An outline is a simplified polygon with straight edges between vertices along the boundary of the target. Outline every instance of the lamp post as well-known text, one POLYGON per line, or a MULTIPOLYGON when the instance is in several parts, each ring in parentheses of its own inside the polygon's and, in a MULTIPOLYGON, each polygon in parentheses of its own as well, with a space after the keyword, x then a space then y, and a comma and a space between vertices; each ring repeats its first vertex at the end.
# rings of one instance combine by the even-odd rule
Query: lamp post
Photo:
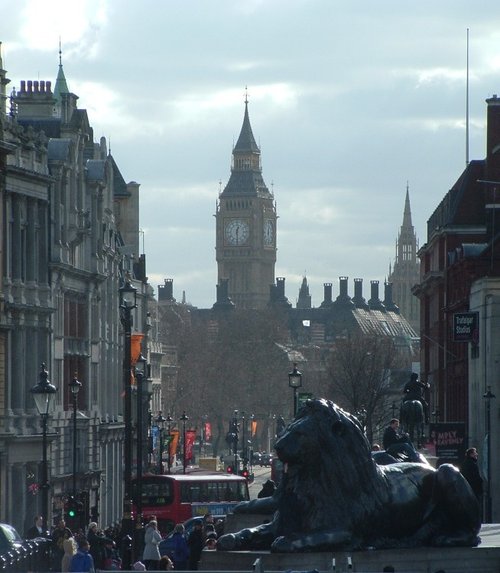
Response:
POLYGON ((487 478, 485 522, 487 523, 491 523, 492 515, 491 483, 491 410, 491 400, 496 397, 491 391, 491 387, 488 385, 486 393, 482 396, 486 401, 486 440, 487 456, 486 460, 487 466, 487 478))
POLYGON ((180 419, 183 423, 183 474, 187 473, 186 472, 186 423, 189 418, 188 417, 184 411, 180 419))
POLYGON ((232 424, 232 438, 233 442, 234 464, 234 471, 235 475, 239 475, 238 450, 238 444, 239 438, 238 431, 238 410, 235 409, 234 412, 232 424))
POLYGON ((81 388, 83 384, 77 379, 76 372, 74 377, 68 384, 71 393, 73 408, 73 451, 72 482, 72 492, 74 499, 76 496, 76 482, 77 460, 77 417, 78 395, 81 388))
POLYGON ((169 412, 166 419, 168 436, 167 434, 167 454, 168 452, 167 461, 167 473, 170 474, 171 472, 171 460, 170 455, 171 449, 170 447, 172 439, 171 434, 171 425, 174 420, 173 419, 170 414, 169 412))
POLYGON ((143 408, 143 382, 146 375, 147 360, 141 353, 135 364, 135 374, 137 389, 137 429, 136 456, 137 460, 136 464, 137 484, 137 503, 136 501, 137 513, 136 518, 137 526, 142 525, 142 485, 143 463, 143 408))
POLYGON ((297 413, 298 405, 298 390, 302 385, 302 373, 297 369, 297 365, 298 364, 294 363, 292 371, 288 374, 289 384, 290 387, 293 388, 294 396, 294 402, 293 417, 295 417, 297 413))
POLYGON ((125 424, 124 447, 124 474, 123 529, 125 534, 129 533, 131 528, 131 505, 132 459, 132 403, 131 380, 131 339, 132 317, 132 310, 137 307, 137 289, 127 280, 119 290, 120 300, 120 317, 124 330, 124 355, 122 368, 123 372, 124 396, 124 420, 125 424))
POLYGON ((158 472, 160 475, 163 474, 163 441, 164 423, 168 420, 163 416, 160 410, 157 417, 155 420, 158 428, 159 450, 158 463, 158 472))
POLYGON ((52 411, 55 395, 58 389, 48 381, 48 372, 44 363, 42 363, 38 383, 30 389, 35 401, 35 404, 42 421, 42 446, 43 450, 42 459, 42 481, 41 485, 42 495, 42 504, 43 526, 45 531, 49 531, 48 522, 48 516, 49 512, 48 501, 48 493, 49 487, 47 457, 47 423, 48 417, 52 411))

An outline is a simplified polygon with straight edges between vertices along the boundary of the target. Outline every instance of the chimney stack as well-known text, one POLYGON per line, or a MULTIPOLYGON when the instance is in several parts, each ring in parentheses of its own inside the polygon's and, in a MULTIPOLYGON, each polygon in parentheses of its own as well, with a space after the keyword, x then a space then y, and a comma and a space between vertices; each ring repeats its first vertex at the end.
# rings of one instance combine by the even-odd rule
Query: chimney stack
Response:
POLYGON ((324 283, 324 299, 320 306, 320 308, 328 308, 332 306, 333 305, 332 298, 332 283, 324 283))
POLYGON ((164 279, 164 285, 158 285, 158 302, 175 302, 173 295, 173 279, 169 278, 170 279, 164 279))
POLYGON ((363 278, 354 278, 354 296, 352 300, 356 307, 367 310, 370 308, 366 302, 366 301, 362 295, 363 283, 363 278))
POLYGON ((339 279, 339 294, 335 302, 336 305, 348 306, 350 307, 354 306, 352 301, 348 294, 348 277, 341 276, 339 279))
POLYGON ((399 314, 400 310, 398 306, 394 303, 393 298, 393 284, 389 282, 385 282, 384 299, 384 305, 386 310, 399 314))
POLYGON ((217 299, 212 308, 215 310, 227 309, 231 309, 235 306, 233 302, 229 296, 229 291, 228 287, 229 283, 229 278, 221 278, 216 286, 216 295, 217 299))
POLYGON ((379 280, 371 280, 371 297, 368 303, 370 310, 374 310, 385 311, 385 307, 379 298, 379 280))
POLYGON ((491 98, 487 99, 487 144, 486 167, 486 179, 493 181, 500 181, 500 154, 498 150, 500 143, 500 99, 495 93, 491 98))

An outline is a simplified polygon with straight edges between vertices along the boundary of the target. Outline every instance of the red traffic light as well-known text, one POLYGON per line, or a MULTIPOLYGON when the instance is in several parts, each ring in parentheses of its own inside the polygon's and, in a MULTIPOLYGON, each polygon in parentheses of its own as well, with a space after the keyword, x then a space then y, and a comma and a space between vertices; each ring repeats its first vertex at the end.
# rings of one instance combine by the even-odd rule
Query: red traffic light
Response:
POLYGON ((243 477, 248 478, 250 474, 249 473, 248 469, 245 467, 244 467, 241 474, 243 477))
POLYGON ((234 473, 234 470, 232 466, 230 464, 228 467, 227 465, 226 472, 229 473, 234 473))

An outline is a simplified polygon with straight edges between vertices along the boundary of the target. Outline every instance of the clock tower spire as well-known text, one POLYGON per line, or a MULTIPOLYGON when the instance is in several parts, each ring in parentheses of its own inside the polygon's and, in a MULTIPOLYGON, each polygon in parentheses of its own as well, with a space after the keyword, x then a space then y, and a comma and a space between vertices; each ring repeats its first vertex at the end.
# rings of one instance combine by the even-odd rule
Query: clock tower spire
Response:
POLYGON ((226 186, 219 196, 216 215, 216 257, 218 268, 218 284, 227 278, 229 296, 237 308, 254 309, 265 308, 269 301, 270 287, 275 281, 276 245, 276 230, 277 216, 274 198, 263 180, 261 165, 261 153, 253 135, 248 112, 248 97, 245 91, 245 108, 242 128, 232 153, 231 175, 226 186))

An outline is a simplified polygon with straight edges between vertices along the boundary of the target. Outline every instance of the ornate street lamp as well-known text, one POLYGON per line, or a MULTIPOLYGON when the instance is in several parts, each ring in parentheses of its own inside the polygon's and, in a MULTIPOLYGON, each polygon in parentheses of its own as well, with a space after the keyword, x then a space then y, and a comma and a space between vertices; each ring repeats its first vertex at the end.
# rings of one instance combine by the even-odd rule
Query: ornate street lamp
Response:
POLYGON ((302 385, 302 373, 297 369, 297 365, 298 364, 294 363, 292 371, 288 374, 289 384, 290 387, 293 388, 294 396, 294 407, 293 412, 295 418, 298 408, 298 390, 302 385))
POLYGON ((160 475, 163 474, 163 441, 164 425, 167 420, 163 415, 160 410, 157 417, 155 420, 158 428, 159 451, 158 460, 158 472, 160 475))
POLYGON ((491 481, 491 408, 491 400, 496 397, 491 391, 491 387, 488 385, 486 393, 482 396, 486 401, 486 440, 487 456, 486 460, 487 466, 487 478, 485 523, 491 523, 492 515, 491 481))
POLYGON ((174 420, 171 416, 169 412, 166 419, 167 425, 167 454, 168 452, 167 461, 167 473, 170 474, 171 472, 171 456, 170 458, 172 436, 171 435, 171 425, 174 420))
POLYGON ((189 418, 188 417, 184 411, 180 419, 183 423, 183 474, 187 473, 186 472, 186 423, 189 418))
POLYGON ((30 389, 35 401, 35 404, 42 421, 42 446, 43 450, 42 465, 42 481, 41 485, 42 495, 42 504, 43 526, 45 531, 49 531, 48 522, 49 507, 48 506, 48 491, 50 486, 48 479, 47 448, 47 420, 53 409, 54 400, 57 388, 48 381, 48 372, 44 363, 42 363, 38 383, 30 389))
POLYGON ((132 310, 137 307, 137 290, 131 283, 128 278, 119 290, 120 315, 120 319, 124 329, 124 353, 122 369, 123 374, 124 394, 124 421, 125 425, 124 446, 124 486, 123 519, 122 529, 125 535, 130 533, 132 528, 131 515, 132 454, 132 402, 131 379, 131 339, 132 317, 132 310))
POLYGON ((68 384, 71 393, 73 408, 73 451, 72 484, 72 492, 74 499, 76 496, 76 483, 77 461, 77 417, 78 395, 81 388, 83 384, 77 379, 76 372, 74 377, 68 384))

